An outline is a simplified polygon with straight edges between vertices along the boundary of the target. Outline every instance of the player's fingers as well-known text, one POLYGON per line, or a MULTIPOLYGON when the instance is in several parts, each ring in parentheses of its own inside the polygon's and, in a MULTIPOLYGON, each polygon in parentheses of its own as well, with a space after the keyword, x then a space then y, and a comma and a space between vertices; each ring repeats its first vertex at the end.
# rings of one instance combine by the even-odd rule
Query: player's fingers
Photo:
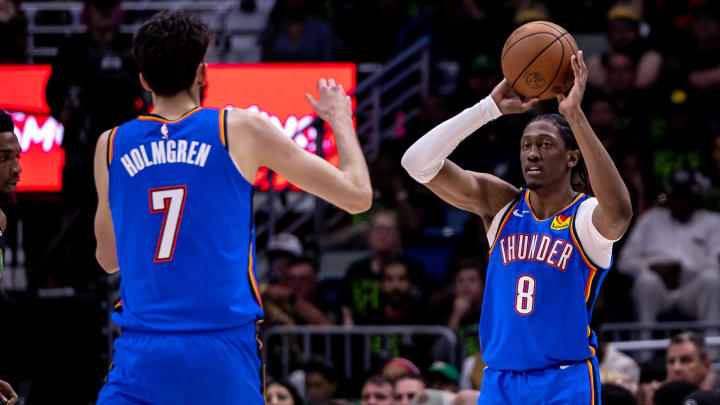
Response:
POLYGON ((562 102, 565 98, 565 95, 561 94, 558 94, 557 97, 558 102, 562 102))
POLYGON ((318 88, 319 90, 324 87, 327 87, 327 80, 326 82, 325 78, 320 78, 318 82, 318 88))
POLYGON ((328 81, 328 85, 332 88, 336 86, 336 83, 334 79, 332 78, 331 77, 328 81))
POLYGON ((345 93, 345 91, 342 85, 340 84, 338 84, 338 87, 342 93, 345 93))
POLYGON ((579 63, 578 61, 579 66, 585 67, 584 59, 583 55, 583 51, 581 50, 579 50, 578 53, 578 57, 579 63))
POLYGON ((317 102, 314 97, 310 94, 306 94, 305 96, 307 101, 311 104, 312 107, 315 107, 317 104, 317 102))

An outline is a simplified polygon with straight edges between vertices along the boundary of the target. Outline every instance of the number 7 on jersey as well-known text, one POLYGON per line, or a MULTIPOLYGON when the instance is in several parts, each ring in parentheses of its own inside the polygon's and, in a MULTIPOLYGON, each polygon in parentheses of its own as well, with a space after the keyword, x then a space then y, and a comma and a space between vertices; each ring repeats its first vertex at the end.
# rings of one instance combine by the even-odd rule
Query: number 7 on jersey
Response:
POLYGON ((154 262, 164 262, 171 261, 173 257, 177 236, 182 218, 187 190, 185 185, 149 189, 150 208, 150 212, 154 214, 162 212, 164 215, 154 258, 154 262))

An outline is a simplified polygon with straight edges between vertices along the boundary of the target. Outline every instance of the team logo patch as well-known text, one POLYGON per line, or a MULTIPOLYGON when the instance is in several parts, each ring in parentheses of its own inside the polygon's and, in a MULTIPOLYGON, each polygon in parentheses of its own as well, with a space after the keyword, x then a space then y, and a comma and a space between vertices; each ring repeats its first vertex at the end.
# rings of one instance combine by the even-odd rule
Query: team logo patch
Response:
POLYGON ((561 214, 556 216, 555 217, 552 222, 551 227, 552 230, 561 230, 566 229, 569 227, 571 218, 572 217, 561 214))

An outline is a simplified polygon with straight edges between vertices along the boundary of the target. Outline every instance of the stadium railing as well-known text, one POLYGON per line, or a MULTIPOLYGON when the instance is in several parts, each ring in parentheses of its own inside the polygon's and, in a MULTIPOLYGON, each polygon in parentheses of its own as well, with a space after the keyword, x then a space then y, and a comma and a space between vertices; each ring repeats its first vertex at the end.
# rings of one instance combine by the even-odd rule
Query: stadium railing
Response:
MULTIPOLYGON (((81 19, 82 11, 84 6, 84 2, 42 1, 40 2, 22 2, 20 7, 27 17, 27 51, 30 64, 35 62, 36 57, 54 57, 58 51, 57 46, 37 46, 36 37, 40 35, 67 35, 85 32, 86 28, 81 19), (66 12, 71 18, 67 24, 37 24, 37 15, 42 12, 66 12)), ((191 10, 197 12, 215 33, 215 46, 210 49, 208 56, 208 60, 215 60, 227 51, 229 30, 228 25, 228 18, 233 10, 238 9, 238 2, 233 0, 214 0, 192 1, 188 0, 172 1, 123 1, 122 7, 125 12, 145 12, 152 13, 163 10, 191 10)), ((120 32, 134 34, 143 22, 136 22, 122 25, 120 32)))
POLYGON ((261 333, 260 338, 263 345, 262 357, 264 364, 268 364, 271 339, 278 337, 281 350, 281 376, 285 377, 290 373, 291 353, 291 339, 299 340, 300 352, 300 362, 303 363, 318 357, 331 363, 334 357, 333 348, 338 346, 330 342, 335 337, 339 337, 342 342, 340 346, 344 360, 342 371, 347 379, 352 379, 353 370, 357 370, 353 363, 353 357, 358 354, 362 357, 361 363, 362 370, 367 374, 371 369, 372 364, 371 341, 379 338, 384 353, 390 353, 391 339, 399 336, 404 343, 410 343, 416 336, 432 336, 443 340, 448 349, 445 358, 451 364, 458 366, 456 354, 457 338, 453 331, 443 326, 431 325, 407 326, 403 325, 383 326, 304 326, 272 326, 261 333), (322 353, 313 352, 313 345, 311 340, 322 340, 322 353))

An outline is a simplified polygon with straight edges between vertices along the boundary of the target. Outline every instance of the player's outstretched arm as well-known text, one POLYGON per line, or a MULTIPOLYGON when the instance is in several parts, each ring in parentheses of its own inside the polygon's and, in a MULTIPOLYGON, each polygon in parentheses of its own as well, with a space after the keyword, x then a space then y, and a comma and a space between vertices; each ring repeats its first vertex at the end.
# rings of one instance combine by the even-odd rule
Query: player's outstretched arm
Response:
POLYGON ((100 137, 97 143, 94 160, 94 171, 96 188, 98 196, 98 205, 96 213, 94 226, 97 243, 96 250, 96 257, 101 267, 108 273, 116 273, 119 269, 117 258, 114 231, 109 203, 108 190, 108 180, 107 153, 109 131, 105 131, 100 137))
POLYGON ((0 380, 0 398, 3 402, 2 403, 6 405, 12 405, 16 404, 19 398, 12 388, 6 381, 0 380))
POLYGON ((599 232, 605 237, 612 240, 620 238, 626 230, 632 217, 632 206, 628 190, 609 155, 592 129, 581 108, 581 101, 585 88, 588 74, 581 50, 576 57, 574 54, 571 58, 571 63, 575 77, 574 85, 566 98, 563 94, 558 96, 559 110, 566 118, 575 137, 587 167, 590 182, 594 193, 598 201, 598 205, 593 212, 593 223, 599 232))
POLYGON ((367 166, 354 130, 350 97, 345 92, 342 86, 336 84, 333 79, 320 79, 318 86, 319 100, 307 95, 308 100, 320 117, 327 121, 331 125, 336 137, 339 159, 339 169, 316 155, 304 151, 261 115, 243 110, 232 110, 228 115, 228 130, 230 152, 237 163, 243 176, 250 182, 254 181, 255 174, 260 167, 267 167, 277 172, 302 189, 326 200, 351 213, 364 212, 370 208, 372 201, 372 190, 367 166))
POLYGON ((433 192, 447 202, 461 209, 475 213, 482 217, 487 229, 497 212, 517 195, 518 189, 505 181, 492 175, 464 170, 446 158, 459 144, 464 139, 483 125, 503 114, 520 113, 530 109, 539 101, 535 99, 523 100, 504 79, 494 89, 491 94, 478 103, 434 128, 417 141, 407 150, 402 159, 402 165, 415 180, 426 185, 433 192))

